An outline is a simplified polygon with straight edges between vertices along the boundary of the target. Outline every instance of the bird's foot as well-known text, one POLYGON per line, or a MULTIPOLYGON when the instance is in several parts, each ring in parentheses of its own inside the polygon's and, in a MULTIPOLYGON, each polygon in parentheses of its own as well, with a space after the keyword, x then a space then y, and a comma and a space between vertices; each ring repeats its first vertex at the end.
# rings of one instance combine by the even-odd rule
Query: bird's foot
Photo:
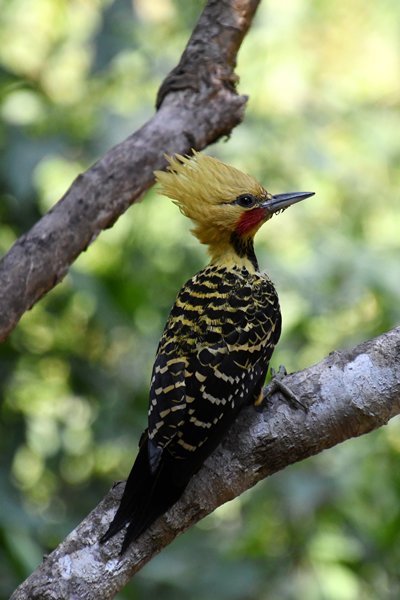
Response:
POLYGON ((114 489, 120 485, 127 482, 125 481, 127 480, 117 480, 112 483, 112 485, 111 489, 114 489))
POLYGON ((289 403, 306 411, 309 409, 283 381, 286 378, 287 374, 286 368, 281 364, 277 372, 271 366, 271 381, 265 388, 260 396, 260 399, 256 402, 256 406, 261 406, 270 396, 279 391, 289 403))

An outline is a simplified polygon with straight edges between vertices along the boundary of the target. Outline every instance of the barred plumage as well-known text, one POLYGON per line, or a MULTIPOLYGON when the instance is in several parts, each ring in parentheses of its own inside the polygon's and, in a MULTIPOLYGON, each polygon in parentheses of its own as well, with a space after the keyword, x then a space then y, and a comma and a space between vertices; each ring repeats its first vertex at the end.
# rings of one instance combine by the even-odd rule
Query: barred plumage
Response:
POLYGON ((114 519, 102 541, 107 540, 129 523, 122 547, 122 552, 181 496, 191 477, 198 471, 205 459, 215 448, 244 405, 258 402, 272 352, 280 336, 281 320, 278 298, 273 284, 265 274, 259 273, 253 246, 253 238, 258 228, 276 212, 312 194, 302 193, 272 196, 250 177, 209 157, 195 153, 191 158, 179 157, 170 159, 170 173, 156 173, 165 193, 175 199, 182 211, 196 223, 195 235, 210 247, 211 263, 186 283, 178 294, 159 343, 151 381, 148 426, 141 439, 139 453, 128 479, 122 500, 114 519))
MULTIPOLYGON (((162 336, 154 366, 150 394, 149 427, 149 447, 151 463, 155 469, 164 448, 168 446, 169 453, 176 458, 185 460, 184 468, 192 472, 203 463, 203 456, 208 454, 218 442, 215 438, 215 426, 224 431, 242 406, 258 398, 271 354, 280 334, 280 313, 277 295, 271 281, 264 275, 249 273, 245 266, 228 270, 224 267, 211 265, 189 280, 178 295, 162 336)), ((177 463, 179 479, 182 474, 182 465, 177 463)))

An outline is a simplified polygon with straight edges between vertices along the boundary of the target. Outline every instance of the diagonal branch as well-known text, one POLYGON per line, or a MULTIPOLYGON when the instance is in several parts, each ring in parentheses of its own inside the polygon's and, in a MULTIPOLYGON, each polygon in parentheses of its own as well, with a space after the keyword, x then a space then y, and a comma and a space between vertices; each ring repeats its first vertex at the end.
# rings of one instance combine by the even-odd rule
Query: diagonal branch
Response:
POLYGON ((237 79, 234 70, 237 52, 250 25, 260 0, 209 0, 195 28, 179 64, 164 81, 158 95, 156 113, 144 126, 110 151, 87 171, 76 179, 61 200, 28 232, 17 240, 0 262, 0 341, 4 340, 16 325, 24 312, 30 308, 65 276, 71 263, 84 251, 103 229, 107 228, 154 183, 153 170, 165 167, 164 153, 188 153, 192 147, 199 150, 225 136, 242 120, 247 97, 236 94, 235 85, 237 79))
POLYGON ((196 477, 192 480, 180 501, 130 548, 120 560, 118 556, 122 534, 101 547, 98 540, 110 521, 122 492, 122 485, 116 486, 92 512, 14 593, 10 600, 60 600, 67 597, 79 600, 107 600, 112 598, 149 560, 178 535, 220 505, 238 495, 272 473, 352 437, 360 436, 387 423, 389 419, 400 413, 400 327, 349 350, 332 353, 319 363, 303 371, 288 376, 285 382, 309 408, 307 412, 289 407, 275 395, 268 403, 268 407, 260 415, 251 408, 244 410, 223 443, 206 462, 196 477))

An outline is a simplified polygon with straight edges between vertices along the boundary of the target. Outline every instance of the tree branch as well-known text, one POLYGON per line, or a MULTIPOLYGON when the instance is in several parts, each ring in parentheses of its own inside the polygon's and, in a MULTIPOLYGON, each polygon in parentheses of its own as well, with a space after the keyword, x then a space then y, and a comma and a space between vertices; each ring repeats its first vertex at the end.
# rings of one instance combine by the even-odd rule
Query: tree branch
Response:
POLYGON ((110 151, 87 171, 76 179, 61 200, 27 233, 17 240, 10 250, 0 261, 0 341, 4 340, 16 325, 24 312, 30 308, 65 276, 70 265, 77 257, 95 239, 102 229, 107 228, 154 183, 153 170, 165 167, 164 153, 188 153, 191 148, 200 149, 229 134, 242 119, 247 97, 236 94, 235 85, 237 78, 234 72, 236 55, 253 17, 260 0, 209 0, 196 26, 179 64, 164 81, 158 95, 156 113, 144 126, 110 151))
POLYGON ((194 477, 180 501, 135 542, 122 558, 118 558, 122 533, 101 547, 97 541, 107 528, 122 493, 123 485, 117 485, 94 510, 14 593, 10 600, 60 600, 68 597, 83 600, 107 600, 113 597, 149 560, 178 535, 220 505, 238 495, 272 473, 352 437, 359 436, 383 425, 400 412, 400 327, 349 350, 332 353, 319 363, 303 371, 288 376, 285 382, 308 407, 307 412, 289 407, 275 394, 268 402, 267 408, 260 414, 251 407, 243 411, 222 444, 205 463, 198 475, 194 477))

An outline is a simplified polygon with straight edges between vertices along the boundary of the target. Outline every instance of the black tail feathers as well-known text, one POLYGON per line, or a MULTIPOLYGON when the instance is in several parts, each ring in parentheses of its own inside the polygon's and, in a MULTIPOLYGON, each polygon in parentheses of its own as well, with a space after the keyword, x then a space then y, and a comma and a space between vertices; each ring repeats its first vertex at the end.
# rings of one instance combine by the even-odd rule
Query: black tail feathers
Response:
POLYGON ((150 525, 179 499, 188 483, 174 483, 173 470, 173 463, 168 455, 162 457, 156 471, 152 473, 150 468, 147 449, 147 439, 141 445, 138 455, 127 480, 124 492, 118 509, 107 531, 100 539, 100 543, 104 543, 119 532, 129 522, 122 545, 120 554, 124 553, 130 544, 138 538, 150 525))

